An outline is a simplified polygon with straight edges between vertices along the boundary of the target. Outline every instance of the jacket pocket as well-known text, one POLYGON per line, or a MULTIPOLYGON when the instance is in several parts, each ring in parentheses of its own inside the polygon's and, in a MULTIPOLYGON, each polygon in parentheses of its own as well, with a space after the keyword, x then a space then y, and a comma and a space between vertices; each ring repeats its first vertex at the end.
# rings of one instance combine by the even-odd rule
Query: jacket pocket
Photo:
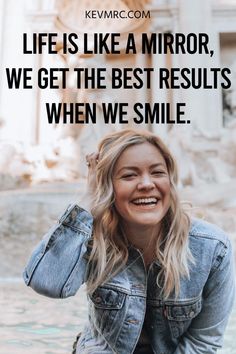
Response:
POLYGON ((112 310, 112 309, 117 310, 121 309, 124 303, 125 298, 125 294, 121 292, 114 289, 103 287, 99 287, 99 288, 95 290, 95 292, 91 295, 91 299, 95 307, 103 309, 112 310))
POLYGON ((103 287, 98 287, 92 295, 89 296, 89 308, 91 319, 94 324, 96 328, 99 328, 99 332, 103 334, 108 340, 112 335, 118 331, 122 322, 123 316, 123 310, 125 301, 127 294, 117 290, 113 288, 103 287))
POLYGON ((175 338, 179 337, 184 334, 190 325, 193 319, 200 313, 202 306, 202 300, 200 295, 199 297, 186 301, 177 301, 173 303, 166 302, 164 312, 166 318, 167 318, 172 335, 175 338))

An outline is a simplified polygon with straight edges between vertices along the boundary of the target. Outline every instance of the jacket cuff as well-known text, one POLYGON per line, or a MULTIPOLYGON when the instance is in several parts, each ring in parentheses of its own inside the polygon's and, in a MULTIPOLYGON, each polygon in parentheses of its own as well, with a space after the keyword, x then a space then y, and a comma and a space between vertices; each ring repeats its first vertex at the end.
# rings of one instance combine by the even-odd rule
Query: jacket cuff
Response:
POLYGON ((91 214, 87 211, 79 206, 75 203, 74 204, 70 204, 60 217, 58 221, 60 223, 68 226, 77 231, 80 231, 82 227, 82 231, 87 231, 91 234, 93 223, 93 218, 91 214))

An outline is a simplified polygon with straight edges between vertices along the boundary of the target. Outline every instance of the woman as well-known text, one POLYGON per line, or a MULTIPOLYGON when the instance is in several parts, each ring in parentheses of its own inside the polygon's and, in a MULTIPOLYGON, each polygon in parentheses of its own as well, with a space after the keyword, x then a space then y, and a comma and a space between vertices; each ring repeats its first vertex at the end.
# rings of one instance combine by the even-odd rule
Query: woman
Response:
POLYGON ((234 294, 234 282, 231 245, 224 232, 215 226, 199 220, 191 220, 180 204, 176 190, 177 176, 176 164, 170 152, 160 139, 151 133, 129 130, 123 130, 106 136, 100 143, 98 153, 87 156, 87 163, 89 168, 87 202, 91 207, 91 214, 76 205, 69 206, 57 224, 49 232, 34 251, 24 273, 25 283, 43 295, 54 297, 67 297, 75 294, 82 283, 86 282, 87 286, 89 313, 89 322, 74 347, 76 353, 127 354, 135 353, 176 354, 214 354, 222 344, 222 338, 232 306, 234 294))

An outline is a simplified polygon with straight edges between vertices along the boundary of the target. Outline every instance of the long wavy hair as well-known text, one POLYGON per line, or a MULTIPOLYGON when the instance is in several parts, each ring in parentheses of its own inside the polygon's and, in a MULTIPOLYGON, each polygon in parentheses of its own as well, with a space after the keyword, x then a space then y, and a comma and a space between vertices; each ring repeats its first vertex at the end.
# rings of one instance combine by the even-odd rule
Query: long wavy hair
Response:
POLYGON ((155 256, 160 265, 161 269, 157 277, 157 284, 161 287, 164 298, 168 298, 173 290, 176 296, 180 289, 180 279, 182 276, 189 277, 189 263, 194 261, 188 245, 188 235, 190 224, 190 220, 181 203, 176 190, 177 178, 177 168, 175 160, 169 150, 159 137, 147 131, 138 131, 129 129, 125 129, 108 135, 101 141, 98 147, 99 155, 99 160, 96 168, 97 186, 93 197, 91 212, 94 218, 93 237, 89 255, 89 271, 87 283, 87 292, 91 293, 99 286, 103 284, 124 267, 128 259, 128 250, 129 242, 121 228, 120 217, 114 205, 114 195, 112 179, 115 165, 118 159, 124 150, 131 146, 148 142, 157 148, 162 155, 166 163, 170 181, 170 205, 168 210, 162 221, 160 235, 156 237, 155 256))

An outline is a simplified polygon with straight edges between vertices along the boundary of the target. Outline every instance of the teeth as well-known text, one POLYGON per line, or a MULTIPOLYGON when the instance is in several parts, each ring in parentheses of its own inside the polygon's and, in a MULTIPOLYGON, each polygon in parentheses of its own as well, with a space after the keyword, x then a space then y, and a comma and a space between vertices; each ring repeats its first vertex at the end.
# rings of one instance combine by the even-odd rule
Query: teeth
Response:
POLYGON ((148 197, 150 198, 142 198, 136 199, 132 202, 135 204, 146 204, 153 203, 157 203, 158 199, 157 201, 157 198, 153 197, 148 197))

